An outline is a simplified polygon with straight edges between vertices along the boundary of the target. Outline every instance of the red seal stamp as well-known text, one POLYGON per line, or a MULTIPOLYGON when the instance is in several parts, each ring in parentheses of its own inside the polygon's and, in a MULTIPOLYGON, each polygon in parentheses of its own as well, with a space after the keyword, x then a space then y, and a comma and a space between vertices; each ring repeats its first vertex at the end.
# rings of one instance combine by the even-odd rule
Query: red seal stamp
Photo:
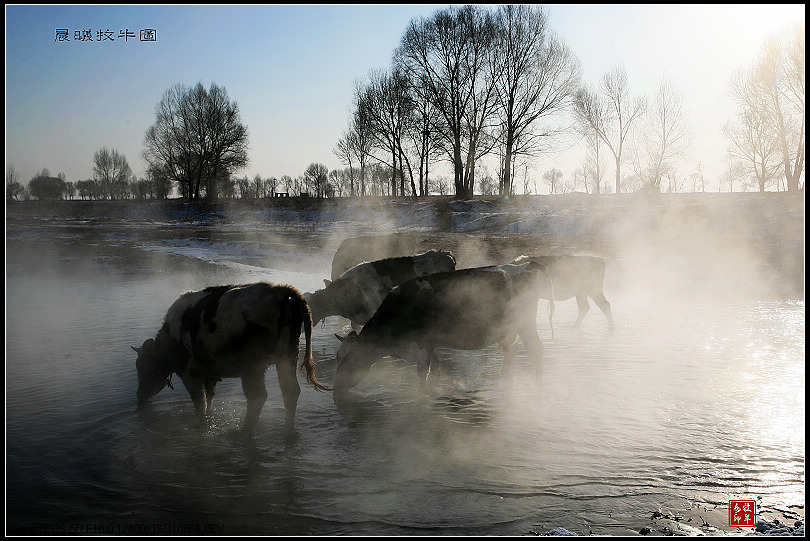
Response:
POLYGON ((756 500, 729 500, 729 526, 736 527, 756 527, 756 500))

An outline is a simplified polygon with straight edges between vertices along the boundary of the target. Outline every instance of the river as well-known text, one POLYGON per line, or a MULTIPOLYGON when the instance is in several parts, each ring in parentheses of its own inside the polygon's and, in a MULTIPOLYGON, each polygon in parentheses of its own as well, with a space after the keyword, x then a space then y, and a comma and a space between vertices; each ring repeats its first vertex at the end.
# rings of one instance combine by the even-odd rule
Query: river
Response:
MULTIPOLYGON (((594 305, 579 329, 572 326, 577 310, 575 300, 557 302, 554 341, 545 317, 538 317, 538 331, 545 345, 543 378, 538 380, 521 347, 511 373, 501 376, 501 352, 495 347, 473 352, 441 350, 441 372, 427 393, 419 392, 415 367, 406 360, 383 359, 356 391, 357 408, 339 412, 330 393, 317 392, 302 381, 294 436, 283 437, 284 411, 274 369, 266 375, 269 396, 254 436, 245 439, 237 432, 246 407, 238 380, 220 383, 211 420, 201 427, 182 383, 158 394, 145 409, 136 410, 135 346, 156 334, 167 308, 182 292, 210 285, 265 280, 314 291, 328 275, 329 250, 315 241, 297 248, 300 231, 277 232, 273 243, 253 252, 206 241, 205 233, 194 229, 197 242, 133 241, 128 226, 87 237, 88 229, 58 222, 44 229, 7 230, 6 304, 6 533, 349 535, 516 535, 562 528, 580 534, 633 535, 656 524, 654 517, 683 517, 684 532, 740 532, 710 518, 722 514, 730 499, 747 499, 803 511, 805 442, 804 298, 722 297, 655 294, 655 287, 642 289, 608 274, 606 290, 618 326, 613 332, 594 305)), ((319 380, 330 385, 335 371, 336 333, 347 332, 347 321, 332 317, 313 331, 319 380)))

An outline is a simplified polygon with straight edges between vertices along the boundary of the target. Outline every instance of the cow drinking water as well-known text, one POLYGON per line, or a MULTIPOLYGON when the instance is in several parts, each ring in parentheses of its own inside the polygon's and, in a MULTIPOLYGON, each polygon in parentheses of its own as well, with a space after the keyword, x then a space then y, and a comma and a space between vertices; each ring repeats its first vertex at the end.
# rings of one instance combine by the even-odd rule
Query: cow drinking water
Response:
POLYGON ((357 329, 368 321, 392 288, 411 278, 455 269, 456 262, 452 252, 437 250, 411 256, 393 257, 359 264, 346 271, 333 281, 324 280, 326 287, 313 293, 305 293, 304 296, 311 308, 313 323, 317 323, 326 317, 337 315, 350 319, 353 327, 357 329))
POLYGON ((306 348, 301 368, 309 383, 319 390, 329 390, 316 380, 311 345, 312 322, 309 309, 302 295, 292 286, 259 283, 236 286, 216 286, 182 295, 168 310, 164 322, 155 339, 147 339, 140 348, 131 348, 139 354, 136 363, 138 375, 137 399, 140 405, 168 385, 172 389, 171 375, 177 373, 186 387, 199 414, 204 415, 211 410, 216 384, 223 378, 241 378, 247 401, 247 410, 243 430, 250 431, 256 423, 266 400, 265 371, 272 364, 276 365, 286 413, 287 428, 292 428, 300 389, 296 376, 300 333, 304 327, 306 348))
MULTIPOLYGON (((539 370, 543 354, 543 345, 537 333, 536 318, 540 290, 544 287, 553 288, 545 269, 535 261, 526 261, 498 266, 457 270, 411 279, 392 289, 359 334, 353 332, 344 338, 338 336, 342 343, 337 355, 338 365, 335 378, 335 402, 348 399, 348 391, 360 381, 375 362, 385 356, 416 360, 420 384, 425 384, 432 364, 436 359, 436 348, 443 347, 467 350, 477 350, 497 343, 502 347, 504 358, 504 371, 508 370, 516 352, 516 342, 518 335, 539 370)), ((553 304, 551 300, 548 319, 552 320, 553 304)))

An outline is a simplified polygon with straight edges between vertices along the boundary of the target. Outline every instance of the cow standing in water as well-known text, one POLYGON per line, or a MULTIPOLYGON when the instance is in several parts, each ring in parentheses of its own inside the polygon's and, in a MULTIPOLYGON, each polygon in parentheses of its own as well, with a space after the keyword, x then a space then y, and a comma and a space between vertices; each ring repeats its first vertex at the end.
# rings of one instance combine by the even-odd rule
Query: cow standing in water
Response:
MULTIPOLYGON (((605 260, 601 257, 565 255, 530 256, 521 256, 512 262, 519 263, 526 260, 531 260, 545 267, 551 276, 554 285, 553 294, 553 299, 558 301, 576 297, 578 305, 578 316, 574 326, 579 326, 590 308, 587 297, 591 297, 606 317, 610 329, 614 329, 615 325, 610 304, 604 296, 603 288, 605 273, 605 260)), ((541 291, 540 297, 544 299, 551 299, 549 291, 541 291)))
MULTIPOLYGON (((443 347, 467 350, 477 350, 497 343, 502 347, 504 358, 504 371, 508 370, 515 356, 517 336, 540 371, 543 354, 543 345, 537 333, 537 308, 540 290, 553 287, 545 270, 539 263, 527 261, 490 267, 456 270, 408 280, 392 290, 359 334, 353 332, 344 338, 336 335, 342 343, 337 355, 338 365, 335 378, 334 397, 336 402, 346 401, 349 390, 359 382, 375 362, 385 356, 416 360, 420 384, 425 385, 432 364, 436 359, 436 348, 443 347)), ((553 305, 551 300, 548 320, 552 321, 553 305)))
POLYGON ((392 233, 394 234, 362 236, 344 239, 334 255, 330 278, 334 281, 346 271, 360 263, 388 258, 413 255, 416 249, 417 237, 408 233, 392 233))
POLYGON ((334 281, 324 280, 326 287, 313 293, 305 293, 304 296, 310 307, 314 324, 329 316, 337 315, 350 319, 355 330, 366 323, 374 313, 390 290, 408 279, 435 273, 455 270, 456 260, 450 251, 427 251, 413 256, 395 257, 359 264, 346 271, 334 281))
POLYGON ((167 386, 172 388, 171 375, 177 372, 187 389, 198 413, 203 416, 211 410, 217 382, 224 378, 241 378, 247 401, 247 411, 243 426, 244 431, 251 431, 257 422, 266 399, 265 371, 272 364, 276 365, 286 413, 287 428, 292 428, 300 389, 296 376, 300 333, 304 327, 306 348, 301 368, 310 384, 319 390, 329 390, 317 381, 311 346, 312 321, 309 309, 301 293, 291 286, 256 283, 241 286, 218 286, 184 294, 169 308, 162 326, 155 339, 147 339, 140 348, 132 348, 139 354, 136 363, 138 375, 138 401, 140 405, 167 386))

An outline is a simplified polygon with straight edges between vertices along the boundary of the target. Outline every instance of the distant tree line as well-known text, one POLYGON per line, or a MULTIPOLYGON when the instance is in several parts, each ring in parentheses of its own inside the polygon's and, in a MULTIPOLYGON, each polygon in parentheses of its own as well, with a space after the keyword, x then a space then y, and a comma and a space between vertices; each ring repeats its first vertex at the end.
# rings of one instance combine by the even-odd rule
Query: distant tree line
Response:
MULTIPOLYGON (((456 195, 491 194, 538 193, 531 159, 553 150, 560 142, 584 142, 585 158, 567 179, 556 166, 539 175, 551 194, 580 190, 591 193, 706 191, 708 183, 701 163, 693 164, 687 177, 679 171, 693 139, 683 97, 671 81, 662 80, 653 98, 633 95, 624 66, 619 65, 603 74, 597 85, 582 83, 578 59, 549 27, 547 8, 538 5, 451 6, 409 22, 387 69, 373 70, 355 85, 349 124, 332 150, 345 167, 331 171, 314 161, 298 177, 237 177, 237 172, 247 166, 248 130, 224 87, 178 84, 166 91, 155 110, 155 121, 145 134, 142 155, 148 166, 144 178, 136 178, 122 153, 105 147, 94 154, 93 178, 69 183, 61 173, 54 178, 46 168, 22 187, 11 165, 6 175, 7 199, 164 199, 176 193, 189 200, 225 198, 258 199, 281 195, 323 197, 456 195), (435 175, 436 163, 449 163, 452 178, 435 175), (498 164, 492 173, 485 164, 498 164)), ((722 130, 730 144, 720 185, 730 191, 772 188, 794 192, 804 188, 804 23, 785 35, 770 39, 753 65, 736 72, 730 95, 739 108, 736 116, 722 130)))

